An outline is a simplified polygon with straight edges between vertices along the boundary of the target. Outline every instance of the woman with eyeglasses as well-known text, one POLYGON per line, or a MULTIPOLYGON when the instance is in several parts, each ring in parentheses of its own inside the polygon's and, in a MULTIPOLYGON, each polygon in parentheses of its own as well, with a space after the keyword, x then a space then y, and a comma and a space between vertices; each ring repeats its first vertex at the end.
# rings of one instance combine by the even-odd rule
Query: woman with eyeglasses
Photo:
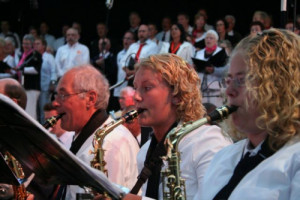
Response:
POLYGON ((214 158, 206 172, 202 186, 196 198, 205 200, 236 199, 278 200, 299 199, 300 195, 300 79, 300 38, 295 34, 289 31, 276 29, 270 29, 254 37, 249 36, 241 41, 233 51, 230 61, 230 66, 226 80, 227 88, 228 104, 238 107, 237 111, 232 114, 229 122, 232 126, 230 133, 234 139, 246 138, 221 150, 214 158))

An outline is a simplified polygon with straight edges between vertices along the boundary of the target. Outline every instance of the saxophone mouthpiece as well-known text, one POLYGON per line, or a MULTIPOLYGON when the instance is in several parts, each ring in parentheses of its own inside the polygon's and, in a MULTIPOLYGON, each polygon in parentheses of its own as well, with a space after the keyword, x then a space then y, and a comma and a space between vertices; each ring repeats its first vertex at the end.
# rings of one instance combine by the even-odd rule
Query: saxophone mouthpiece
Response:
POLYGON ((56 116, 53 116, 46 120, 47 121, 43 124, 44 128, 48 129, 48 128, 52 127, 56 124, 58 120, 62 118, 62 116, 66 114, 67 113, 62 113, 56 116))
POLYGON ((229 113, 227 114, 231 114, 231 113, 236 111, 238 108, 238 106, 232 105, 230 106, 226 106, 228 109, 229 113))
POLYGON ((67 113, 62 113, 56 116, 56 118, 57 120, 61 118, 63 118, 61 117, 67 113))
POLYGON ((235 105, 230 106, 224 105, 226 106, 222 106, 218 108, 212 112, 208 114, 208 116, 210 119, 209 121, 211 122, 219 120, 222 120, 228 117, 231 113, 236 111, 238 108, 238 106, 233 106, 235 105))
POLYGON ((136 117, 146 109, 139 109, 137 110, 132 110, 128 112, 122 117, 125 121, 126 122, 130 121, 136 118, 138 118, 136 117))
POLYGON ((140 114, 146 110, 146 109, 139 108, 137 111, 139 115, 140 114))

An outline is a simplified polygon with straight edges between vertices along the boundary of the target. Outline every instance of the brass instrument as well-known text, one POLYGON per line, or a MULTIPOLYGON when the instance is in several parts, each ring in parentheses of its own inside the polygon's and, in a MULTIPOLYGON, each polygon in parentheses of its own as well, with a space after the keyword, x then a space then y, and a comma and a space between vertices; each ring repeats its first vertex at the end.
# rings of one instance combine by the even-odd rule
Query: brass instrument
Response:
POLYGON ((54 126, 57 122, 58 120, 62 118, 62 116, 66 113, 62 113, 56 116, 53 116, 47 119, 46 121, 43 125, 43 127, 47 129, 54 126))
POLYGON ((196 121, 192 122, 183 123, 182 125, 175 128, 170 131, 166 137, 165 144, 167 152, 166 156, 162 158, 164 160, 168 162, 168 168, 161 172, 162 181, 163 197, 164 200, 186 200, 185 180, 180 177, 180 152, 178 151, 178 147, 181 140, 188 134, 192 131, 205 124, 209 123, 213 121, 222 120, 229 116, 228 115, 237 110, 237 106, 223 106, 218 108, 207 116, 196 121))
POLYGON ((18 200, 26 200, 29 194, 26 190, 24 183, 25 174, 24 173, 21 165, 9 152, 5 152, 4 157, 4 158, 8 165, 15 174, 17 178, 21 181, 21 184, 19 186, 13 185, 14 197, 13 199, 18 200))
POLYGON ((124 115, 118 120, 107 124, 102 128, 97 131, 94 135, 94 142, 93 140, 94 147, 94 151, 90 153, 94 154, 94 158, 92 159, 90 163, 92 167, 97 169, 101 171, 108 176, 108 173, 106 168, 105 167, 106 163, 104 159, 104 155, 105 151, 103 147, 104 138, 112 131, 118 126, 124 123, 132 120, 136 118, 143 110, 131 110, 124 115))

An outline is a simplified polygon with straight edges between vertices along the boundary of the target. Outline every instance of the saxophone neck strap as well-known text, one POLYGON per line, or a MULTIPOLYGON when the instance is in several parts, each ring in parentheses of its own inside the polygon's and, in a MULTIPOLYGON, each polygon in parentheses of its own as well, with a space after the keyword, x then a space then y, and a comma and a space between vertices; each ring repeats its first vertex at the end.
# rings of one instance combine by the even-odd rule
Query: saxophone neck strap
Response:
POLYGON ((147 167, 145 165, 138 177, 138 179, 136 183, 130 192, 132 194, 137 194, 142 186, 146 181, 148 178, 152 173, 150 169, 147 167))
POLYGON ((133 194, 137 194, 142 186, 148 179, 152 174, 152 173, 156 166, 161 165, 162 162, 161 157, 161 156, 166 155, 166 151, 163 145, 157 145, 149 160, 145 162, 144 166, 138 177, 137 177, 138 179, 136 183, 132 189, 130 193, 133 194))
POLYGON ((138 179, 136 183, 130 192, 130 193, 135 194, 137 194, 142 186, 154 172, 155 175, 155 171, 157 167, 161 168, 162 164, 162 160, 161 157, 166 155, 166 150, 164 144, 164 142, 168 132, 178 125, 178 123, 174 122, 167 132, 162 140, 163 141, 157 142, 157 141, 153 133, 151 141, 146 157, 146 160, 144 164, 144 166, 138 177, 137 176, 138 179))

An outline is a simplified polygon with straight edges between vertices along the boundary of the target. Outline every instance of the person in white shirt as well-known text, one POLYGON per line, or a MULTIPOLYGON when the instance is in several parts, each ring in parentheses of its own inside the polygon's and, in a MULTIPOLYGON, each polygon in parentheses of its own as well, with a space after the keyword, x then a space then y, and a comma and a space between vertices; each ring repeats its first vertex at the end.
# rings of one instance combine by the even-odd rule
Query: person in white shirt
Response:
POLYGON ((42 22, 40 25, 40 36, 44 38, 46 41, 48 46, 53 50, 54 48, 54 44, 56 39, 55 38, 53 35, 49 34, 49 27, 47 23, 46 22, 42 22))
MULTIPOLYGON (((139 172, 145 165, 152 172, 147 181, 142 186, 142 191, 143 199, 150 197, 154 199, 163 199, 160 181, 160 171, 168 166, 168 162, 162 162, 161 157, 166 155, 164 148, 165 137, 171 129, 185 122, 197 120, 204 117, 205 113, 205 109, 201 103, 200 84, 200 80, 196 72, 181 58, 174 54, 158 54, 142 60, 136 67, 137 70, 134 81, 134 86, 136 90, 134 97, 137 109, 145 110, 139 115, 138 119, 141 126, 149 126, 153 128, 153 135, 150 141, 143 145, 138 155, 138 162, 139 172), (158 147, 159 155, 154 156, 156 161, 154 165, 151 164, 152 156, 158 147)), ((186 195, 188 200, 192 199, 201 186, 204 173, 215 153, 227 145, 231 144, 230 140, 225 139, 219 127, 212 125, 203 125, 190 132, 180 141, 178 151, 181 156, 180 169, 180 177, 185 179, 186 195)), ((141 198, 130 194, 125 199, 139 199, 141 198)))
POLYGON ((130 25, 129 30, 137 35, 139 27, 141 23, 141 18, 138 12, 133 11, 133 13, 132 11, 129 15, 129 23, 130 25))
POLYGON ((300 107, 300 84, 299 80, 300 68, 300 59, 295 59, 300 53, 300 40, 298 35, 286 30, 270 29, 263 31, 263 35, 249 36, 241 41, 232 53, 228 75, 226 79, 227 88, 228 104, 238 107, 237 111, 232 114, 230 119, 231 129, 229 133, 236 139, 245 137, 246 138, 221 150, 214 158, 206 172, 201 189, 197 195, 196 199, 209 200, 213 199, 248 200, 295 200, 300 198, 300 138, 299 119, 300 107))
MULTIPOLYGON (((58 120, 55 125, 48 129, 50 133, 54 134, 59 141, 68 149, 70 149, 73 140, 74 134, 74 132, 72 131, 67 131, 61 128, 61 120, 58 120)), ((54 116, 57 116, 58 114, 57 110, 55 108, 52 104, 53 103, 46 103, 43 108, 45 120, 46 120, 54 116)))
POLYGON ((158 33, 157 27, 155 23, 148 23, 149 35, 149 39, 156 43, 158 46, 159 41, 156 37, 157 31, 158 33))
POLYGON ((3 73, 7 74, 7 76, 12 76, 12 65, 14 64, 14 60, 12 56, 10 55, 6 49, 6 43, 4 39, 0 37, 0 55, 1 69, 0 69, 2 74, 3 73))
POLYGON ((44 124, 44 114, 43 109, 44 105, 50 101, 50 93, 54 91, 57 78, 55 60, 52 54, 47 53, 46 51, 47 43, 45 39, 39 37, 35 39, 34 44, 34 49, 42 55, 42 63, 40 77, 40 87, 39 106, 39 119, 40 123, 44 124))
POLYGON ((123 66, 121 63, 121 61, 124 57, 130 45, 136 41, 135 35, 134 33, 130 31, 126 31, 123 37, 123 50, 120 51, 117 56, 118 74, 117 79, 117 83, 124 81, 119 87, 114 88, 114 96, 119 98, 122 88, 126 87, 128 83, 128 81, 125 81, 126 75, 125 71, 123 70, 123 66))
POLYGON ((206 31, 210 30, 214 30, 214 29, 213 25, 211 25, 207 23, 208 21, 208 17, 207 10, 203 8, 200 8, 197 13, 197 14, 201 14, 201 15, 205 16, 205 20, 206 22, 204 26, 204 28, 206 31))
POLYGON ((128 66, 130 62, 130 58, 136 62, 138 62, 140 58, 145 58, 151 55, 158 53, 158 48, 156 44, 149 39, 149 30, 147 25, 143 24, 139 26, 138 33, 138 41, 130 45, 130 47, 121 61, 121 64, 126 73, 126 77, 128 77, 133 74, 134 74, 134 70, 129 68, 128 66))
POLYGON ((20 49, 18 48, 16 48, 15 40, 12 37, 8 36, 6 37, 5 38, 5 42, 6 44, 5 49, 9 55, 13 57, 14 60, 12 64, 10 64, 14 67, 16 67, 16 66, 19 61, 19 57, 21 53, 20 49))
POLYGON ((63 46, 62 46, 58 49, 56 54, 55 59, 57 70, 58 78, 59 78, 69 69, 75 66, 86 64, 88 64, 90 60, 89 49, 84 45, 79 43, 78 41, 80 37, 78 30, 74 28, 69 28, 67 31, 66 40, 67 38, 67 44, 63 46))
POLYGON ((54 51, 56 52, 58 49, 60 47, 64 45, 65 45, 66 41, 66 34, 67 30, 71 27, 69 25, 65 24, 62 26, 62 36, 56 39, 54 43, 54 51))
POLYGON ((177 17, 177 23, 182 25, 183 26, 185 31, 188 35, 192 35, 193 28, 194 27, 190 26, 189 21, 189 15, 186 13, 182 12, 178 14, 177 17))
POLYGON ((172 21, 170 17, 164 17, 162 20, 162 31, 157 34, 156 37, 159 40, 165 42, 170 42, 171 38, 171 29, 172 21))
MULTIPOLYGON (((61 127, 67 131, 75 131, 74 141, 71 146, 70 151, 76 155, 80 159, 90 165, 91 160, 95 157, 89 152, 94 151, 94 134, 105 125, 113 121, 106 112, 109 96, 109 85, 107 79, 94 67, 90 65, 83 65, 74 67, 64 74, 60 80, 56 89, 57 93, 53 104, 59 114, 65 113, 61 119, 61 127)), ((128 130, 122 124, 110 132, 104 139, 102 147, 105 151, 104 155, 105 167, 108 172, 108 179, 113 182, 124 186, 128 188, 132 187, 137 176, 137 168, 136 157, 139 147, 136 141, 128 130)), ((80 188, 79 186, 69 185, 66 190, 66 197, 61 199, 76 199, 76 193, 84 193, 84 189, 80 188)))
POLYGON ((202 81, 201 86, 202 93, 204 98, 203 99, 203 103, 211 103, 218 107, 224 104, 224 98, 222 92, 221 82, 223 77, 224 77, 225 73, 228 68, 227 61, 227 57, 226 51, 222 48, 218 46, 218 41, 219 37, 215 30, 210 30, 206 32, 205 41, 205 48, 201 50, 196 53, 195 58, 204 62, 199 67, 195 62, 195 67, 199 73, 198 74, 202 81))
POLYGON ((0 37, 4 37, 2 38, 8 37, 8 36, 13 38, 15 43, 15 47, 17 48, 21 48, 21 43, 19 35, 17 33, 11 32, 10 27, 10 25, 8 21, 4 20, 2 21, 1 22, 1 30, 0 37))
POLYGON ((195 53, 195 49, 191 43, 186 40, 186 34, 182 25, 180 24, 173 24, 171 30, 171 42, 163 42, 162 46, 159 53, 171 53, 175 54, 179 56, 185 60, 190 64, 192 64, 192 57, 193 57, 195 53))

